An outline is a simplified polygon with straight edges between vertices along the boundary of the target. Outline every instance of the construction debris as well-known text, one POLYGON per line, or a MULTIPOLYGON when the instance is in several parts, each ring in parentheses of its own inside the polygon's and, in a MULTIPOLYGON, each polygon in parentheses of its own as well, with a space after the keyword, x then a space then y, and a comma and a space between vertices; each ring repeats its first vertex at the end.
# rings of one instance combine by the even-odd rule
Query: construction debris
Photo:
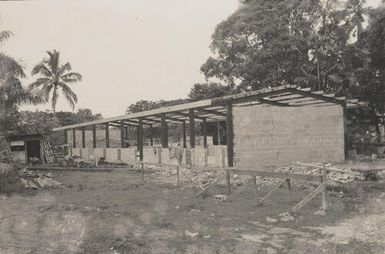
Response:
POLYGON ((58 188, 63 188, 62 184, 52 179, 52 173, 48 172, 43 172, 35 170, 33 171, 26 168, 24 168, 19 171, 20 180, 26 189, 27 188, 38 189, 47 187, 58 188))

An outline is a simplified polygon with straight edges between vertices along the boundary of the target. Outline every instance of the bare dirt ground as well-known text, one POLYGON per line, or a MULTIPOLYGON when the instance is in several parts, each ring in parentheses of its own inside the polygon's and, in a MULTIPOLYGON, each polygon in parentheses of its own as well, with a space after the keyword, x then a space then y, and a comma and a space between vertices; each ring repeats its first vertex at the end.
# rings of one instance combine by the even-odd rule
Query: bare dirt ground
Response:
MULTIPOLYGON (((313 200, 291 221, 267 222, 267 216, 278 220, 278 214, 284 212, 309 192, 310 188, 293 182, 291 196, 284 187, 280 189, 262 206, 258 206, 255 201, 255 190, 249 188, 234 198, 223 201, 214 199, 212 195, 225 193, 225 186, 220 184, 209 191, 208 195, 195 199, 196 190, 190 187, 177 187, 171 184, 163 184, 147 175, 145 184, 140 184, 140 173, 116 169, 110 172, 52 171, 54 179, 64 184, 64 189, 21 190, 0 198, 0 253, 205 253, 385 253, 385 199, 383 182, 354 182, 330 190, 328 197, 330 209, 325 216, 314 215, 320 205, 320 197, 313 200)), ((269 186, 263 186, 257 194, 261 196, 269 191, 269 186)))

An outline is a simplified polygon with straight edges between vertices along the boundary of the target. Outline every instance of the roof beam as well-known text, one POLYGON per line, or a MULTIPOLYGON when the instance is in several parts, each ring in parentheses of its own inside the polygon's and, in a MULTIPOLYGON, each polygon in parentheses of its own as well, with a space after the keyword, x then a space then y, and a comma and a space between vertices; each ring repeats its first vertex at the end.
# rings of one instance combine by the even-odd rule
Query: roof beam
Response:
POLYGON ((226 117, 226 113, 220 112, 213 110, 203 109, 199 109, 196 111, 201 112, 207 114, 211 114, 221 116, 226 117))
POLYGON ((263 98, 258 98, 260 99, 256 99, 259 101, 263 103, 264 103, 275 106, 284 107, 289 107, 293 105, 291 105, 286 103, 282 103, 277 101, 273 101, 263 98))
POLYGON ((333 103, 338 104, 344 107, 346 106, 346 102, 332 97, 328 97, 323 95, 317 94, 310 92, 309 92, 295 88, 288 88, 294 93, 296 93, 305 96, 312 97, 316 99, 325 101, 333 103))

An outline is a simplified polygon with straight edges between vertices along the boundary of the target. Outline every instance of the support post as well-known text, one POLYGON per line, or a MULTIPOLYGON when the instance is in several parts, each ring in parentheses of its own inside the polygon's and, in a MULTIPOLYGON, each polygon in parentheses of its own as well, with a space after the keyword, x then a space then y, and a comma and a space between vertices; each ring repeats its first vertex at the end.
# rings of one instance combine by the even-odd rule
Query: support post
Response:
POLYGON ((63 143, 68 144, 68 141, 67 130, 64 130, 64 138, 65 142, 63 143))
POLYGON ((106 144, 106 148, 109 148, 110 147, 109 132, 109 124, 108 121, 105 125, 105 132, 106 144))
POLYGON ((151 123, 150 128, 150 146, 153 146, 153 126, 151 123))
POLYGON ((166 115, 163 113, 161 116, 161 135, 162 147, 164 148, 168 148, 168 128, 166 120, 166 115))
POLYGON ((141 182, 143 185, 144 181, 144 164, 142 160, 141 161, 141 182))
POLYGON ((207 148, 207 123, 206 118, 204 118, 202 123, 202 127, 203 141, 203 147, 206 148, 207 148))
POLYGON ((125 148, 125 140, 124 133, 125 135, 124 125, 124 121, 121 121, 120 124, 120 134, 121 144, 121 148, 125 148))
POLYGON ((233 155, 234 147, 233 149, 234 144, 233 137, 234 139, 233 126, 233 115, 232 104, 230 103, 226 105, 227 112, 226 112, 227 138, 227 151, 228 165, 229 167, 233 167, 234 166, 234 162, 233 158, 234 154, 233 155))
POLYGON ((181 185, 180 184, 180 176, 179 169, 180 171, 179 166, 178 164, 176 168, 177 172, 177 186, 181 185))
POLYGON ((138 140, 137 140, 139 155, 140 161, 143 161, 143 120, 141 119, 139 119, 138 132, 138 140))
POLYGON ((182 136, 183 142, 183 148, 187 148, 186 135, 186 122, 187 121, 183 120, 182 125, 182 134, 183 138, 182 136))
POLYGON ((92 130, 93 144, 93 148, 95 149, 97 145, 96 142, 96 125, 94 125, 92 126, 92 130))
MULTIPOLYGON (((127 141, 128 139, 128 126, 125 126, 124 129, 124 140, 127 141)), ((125 147, 127 148, 128 147, 128 143, 125 142, 125 147)))
POLYGON ((225 169, 226 179, 227 193, 230 194, 231 194, 231 187, 230 174, 230 170, 226 167, 225 169))
POLYGON ((82 148, 86 148, 85 132, 85 127, 83 127, 81 132, 82 134, 82 148))
POLYGON ((217 144, 220 145, 221 145, 221 141, 220 126, 220 122, 217 122, 217 144))
POLYGON ((76 129, 74 129, 76 128, 72 129, 72 140, 73 138, 72 144, 73 142, 72 147, 75 148, 76 148, 76 129))
POLYGON ((344 156, 346 160, 348 157, 348 143, 347 126, 347 111, 346 106, 342 106, 343 110, 343 121, 344 137, 344 156))
POLYGON ((322 177, 322 183, 325 183, 324 187, 321 194, 322 210, 325 211, 327 210, 326 192, 326 182, 327 172, 325 164, 322 171, 323 176, 322 177))
POLYGON ((190 140, 190 146, 191 148, 195 148, 195 126, 194 115, 194 111, 195 110, 191 109, 189 111, 189 124, 190 140))

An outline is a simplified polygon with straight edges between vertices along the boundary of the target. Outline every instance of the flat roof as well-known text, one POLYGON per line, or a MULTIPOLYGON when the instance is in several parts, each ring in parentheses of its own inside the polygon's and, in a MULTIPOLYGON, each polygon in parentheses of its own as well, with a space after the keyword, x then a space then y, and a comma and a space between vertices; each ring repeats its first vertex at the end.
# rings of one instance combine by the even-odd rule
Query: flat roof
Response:
POLYGON ((311 91, 310 88, 302 88, 292 85, 285 85, 276 87, 262 89, 254 91, 235 94, 187 103, 128 114, 86 122, 54 128, 53 131, 59 131, 80 128, 108 123, 112 126, 118 127, 122 123, 126 126, 137 126, 140 118, 144 125, 155 125, 160 124, 160 120, 163 114, 167 122, 188 122, 190 109, 194 111, 194 121, 205 121, 209 122, 224 121, 226 118, 226 105, 231 104, 235 106, 259 105, 266 106, 293 107, 322 107, 336 105, 340 105, 347 108, 357 107, 361 107, 366 104, 355 99, 348 100, 344 97, 337 97, 333 94, 324 94, 323 91, 311 91))

